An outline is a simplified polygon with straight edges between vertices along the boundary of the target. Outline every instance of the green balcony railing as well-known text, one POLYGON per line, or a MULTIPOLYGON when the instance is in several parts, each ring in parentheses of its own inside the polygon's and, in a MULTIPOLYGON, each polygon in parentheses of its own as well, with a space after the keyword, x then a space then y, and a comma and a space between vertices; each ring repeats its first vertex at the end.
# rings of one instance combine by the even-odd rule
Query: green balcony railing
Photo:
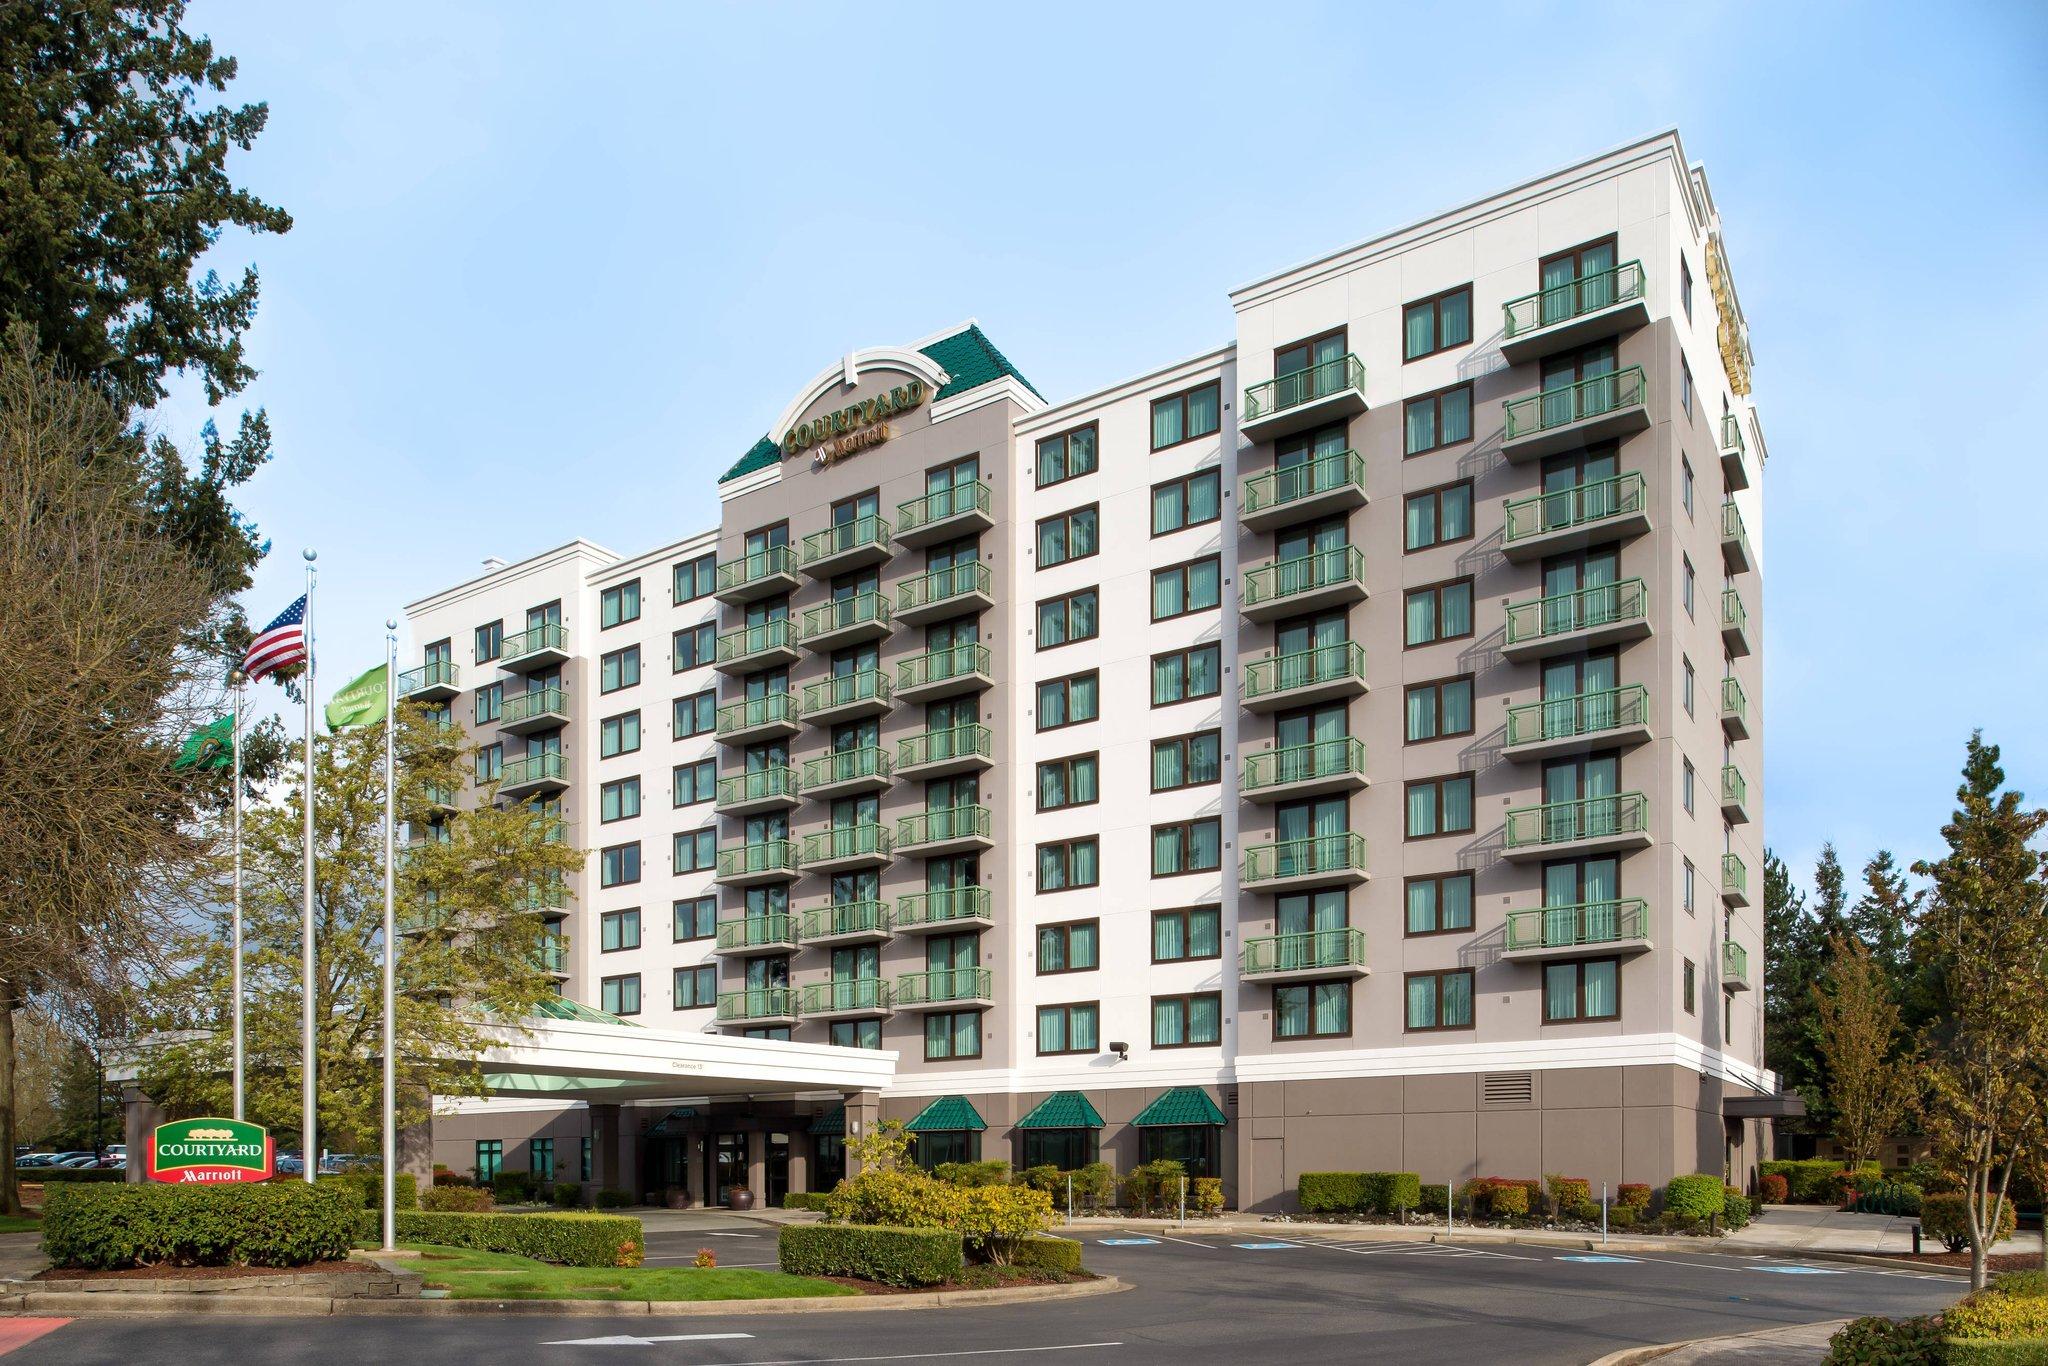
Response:
POLYGON ((1364 647, 1350 640, 1248 663, 1243 674, 1243 696, 1248 700, 1343 680, 1366 681, 1366 659, 1364 647))
POLYGON ((499 658, 501 665, 544 651, 567 651, 567 633, 565 627, 557 623, 544 623, 503 638, 499 658))
POLYGON ((887 601, 879 591, 868 590, 841 597, 807 611, 803 617, 803 634, 805 638, 871 625, 888 626, 892 620, 887 601))
POLYGON ((1504 307, 1504 335, 1509 341, 1547 327, 1643 297, 1645 278, 1640 261, 1630 261, 1604 271, 1592 272, 1580 278, 1509 301, 1504 307))
POLYGON ((1554 906, 1508 912, 1505 948, 1513 951, 1598 945, 1644 939, 1647 935, 1647 906, 1643 899, 1624 899, 1554 906))
POLYGON ((542 913, 565 909, 569 898, 566 885, 559 875, 554 875, 535 885, 526 885, 517 902, 525 912, 542 913))
POLYGON ((1723 983, 1736 983, 1747 985, 1749 981, 1748 955, 1743 945, 1725 940, 1722 946, 1721 975, 1723 983))
POLYGON ((1302 877, 1332 875, 1367 871, 1367 847, 1365 838, 1352 832, 1311 837, 1248 847, 1242 860, 1241 881, 1247 884, 1302 877))
POLYGON ((1239 964, 1241 976, 1343 969, 1366 966, 1366 935, 1355 927, 1245 938, 1241 947, 1239 964))
POLYGON ((928 572, 898 585, 897 612, 908 612, 977 594, 987 596, 992 593, 992 575, 988 565, 978 562, 970 562, 928 572))
POLYGON ((1646 504, 1646 480, 1641 472, 1629 472, 1609 478, 1587 482, 1506 503, 1505 543, 1511 546, 1547 534, 1601 523, 1615 518, 1642 513, 1646 504))
POLYGON ((975 967, 943 969, 898 976, 892 992, 893 1001, 898 1005, 930 1004, 987 1000, 992 997, 992 977, 989 969, 975 967))
POLYGON ((1722 765, 1720 781, 1720 800, 1723 806, 1747 806, 1747 786, 1746 779, 1737 765, 1731 763, 1722 765))
POLYGON ((1241 418, 1242 423, 1253 423, 1293 408, 1349 390, 1363 393, 1365 385, 1365 367, 1355 355, 1345 355, 1246 388, 1241 418))
POLYGON ((908 690, 957 678, 978 675, 987 675, 990 671, 990 653, 987 647, 979 644, 965 643, 933 650, 899 661, 896 683, 897 690, 908 690))
POLYGON ((889 702, 892 692, 887 676, 881 668, 871 668, 833 677, 807 686, 804 692, 804 710, 808 715, 867 702, 889 702))
POLYGON ((896 832, 896 845, 905 848, 953 840, 988 837, 992 826, 988 807, 972 804, 964 804, 905 816, 899 819, 896 832))
POLYGON ((720 921, 716 928, 716 947, 721 950, 770 949, 793 949, 797 946, 796 921, 790 914, 776 912, 720 921))
POLYGON ((1640 365, 1505 401, 1505 439, 1512 440, 1644 405, 1647 398, 1646 378, 1640 365))
POLYGON ((794 724, 801 714, 794 695, 784 692, 771 692, 758 697, 728 704, 719 708, 715 715, 715 734, 725 735, 773 724, 794 724))
POLYGON ((808 941, 860 934, 886 933, 890 928, 890 915, 886 903, 878 900, 861 900, 812 908, 802 913, 800 924, 801 939, 808 941))
POLYGON ((790 546, 783 545, 770 547, 744 553, 736 560, 719 564, 717 568, 717 591, 730 592, 775 576, 793 576, 796 571, 796 554, 790 546))
POLYGON ((500 788, 515 787, 534 782, 551 781, 566 781, 566 759, 564 755, 550 752, 505 760, 500 779, 500 788))
POLYGON ((1247 793, 1310 781, 1365 774, 1365 745, 1354 737, 1339 737, 1327 740, 1248 755, 1243 763, 1241 788, 1247 793))
POLYGON ((1725 588, 1721 596, 1721 625, 1723 629, 1733 630, 1746 632, 1748 627, 1746 608, 1738 592, 1733 588, 1725 588))
POLYGON ((721 850, 718 856, 718 876, 723 877, 769 874, 796 876, 799 866, 795 842, 787 837, 750 842, 721 850))
POLYGON ((1366 469, 1364 457, 1352 449, 1321 455, 1301 463, 1275 469, 1249 478, 1245 481, 1240 515, 1249 515, 1279 508, 1343 488, 1353 488, 1363 495, 1365 489, 1366 469))
POLYGON ((1247 607, 1290 598, 1342 584, 1354 584, 1363 589, 1365 582, 1365 562, 1363 553, 1356 547, 1345 545, 1278 562, 1248 571, 1242 577, 1241 602, 1247 607))
POLYGON ((805 537, 803 541, 803 560, 806 565, 835 556, 870 547, 886 549, 892 533, 889 523, 877 515, 869 514, 838 523, 805 537))
POLYGON ((849 978, 809 984, 798 988, 798 1013, 804 1015, 851 1011, 884 1010, 891 1007, 891 993, 889 983, 879 978, 849 978))
POLYGON ((1720 426, 1720 449, 1740 455, 1747 450, 1738 417, 1734 412, 1723 414, 1720 426))
POLYGON ((1747 875, 1746 864, 1738 854, 1729 853, 1723 855, 1721 871, 1721 889, 1724 894, 1747 895, 1747 875))
POLYGON ((971 483, 933 492, 904 502, 898 505, 897 535, 901 536, 926 526, 976 511, 988 515, 991 507, 991 493, 988 483, 978 480, 971 483))
POLYGON ((990 754, 990 733, 986 725, 971 724, 942 729, 930 730, 906 737, 898 743, 897 768, 909 768, 920 765, 973 757, 987 758, 990 754))
POLYGON ((538 946, 537 961, 541 970, 554 974, 563 974, 567 972, 568 952, 568 942, 566 936, 551 934, 542 935, 538 946))
POLYGON ((523 693, 507 695, 503 699, 500 720, 501 725, 512 725, 539 718, 566 714, 568 710, 568 693, 562 687, 551 685, 537 689, 530 689, 523 693))
POLYGON ((716 1004, 716 1019, 721 1022, 735 1022, 764 1019, 789 1019, 797 1016, 794 994, 788 987, 769 987, 719 994, 716 1004))
POLYGON ((893 852, 888 831, 879 822, 866 821, 843 825, 836 825, 804 837, 802 860, 807 866, 826 861, 888 856, 893 852))
POLYGON ((1648 603, 1646 584, 1639 577, 1509 604, 1507 609, 1505 642, 1510 646, 1591 628, 1645 620, 1648 603))
POLYGON ((775 618, 722 633, 716 639, 716 662, 721 663, 735 662, 773 650, 794 648, 799 639, 794 622, 786 618, 775 618))
POLYGON ((1643 793, 1622 793, 1512 809, 1507 812, 1505 842, 1508 849, 1550 845, 1647 832, 1649 805, 1643 793))
POLYGON ((891 767, 886 751, 876 745, 837 751, 805 761, 803 772, 803 787, 815 789, 865 779, 886 779, 890 777, 891 767))
POLYGON ((456 687, 458 682, 458 671, 455 662, 447 660, 437 660, 399 674, 398 695, 404 697, 431 687, 456 687))
POLYGON ((423 790, 423 799, 428 806, 439 809, 453 808, 457 803, 457 788, 434 783, 427 783, 423 790))
POLYGON ((1508 747, 1598 734, 1649 723, 1647 689, 1642 685, 1629 685, 1619 688, 1588 691, 1508 708, 1507 715, 1507 741, 1508 747))
POLYGON ((1720 713, 1723 718, 1730 719, 1746 725, 1747 721, 1747 698, 1737 678, 1725 675, 1721 682, 1721 692, 1720 713))
POLYGON ((1748 542, 1746 526, 1735 501, 1731 498, 1724 501, 1721 511, 1721 534, 1723 539, 1739 541, 1747 548, 1748 542))
POLYGON ((789 765, 776 765, 733 775, 719 780, 716 791, 715 806, 730 806, 778 798, 795 799, 800 791, 795 771, 789 765))
POLYGON ((898 929, 990 920, 992 915, 992 892, 986 887, 962 887, 906 894, 898 897, 893 920, 898 929))

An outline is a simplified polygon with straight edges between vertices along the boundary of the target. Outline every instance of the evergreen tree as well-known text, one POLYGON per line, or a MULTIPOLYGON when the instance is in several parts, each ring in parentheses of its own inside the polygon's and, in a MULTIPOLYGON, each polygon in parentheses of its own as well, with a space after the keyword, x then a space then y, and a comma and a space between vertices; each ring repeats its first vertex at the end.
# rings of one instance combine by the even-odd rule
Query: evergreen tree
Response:
POLYGON ((1909 945, 1923 894, 1908 889, 1904 870, 1898 866, 1889 850, 1881 850, 1863 866, 1864 892, 1848 913, 1848 927, 1852 936, 1868 949, 1873 963, 1891 981, 1895 995, 1903 995, 1904 978, 1909 966, 1909 945))
POLYGON ((1814 908, 1817 951, 1823 951, 1827 944, 1847 931, 1845 876, 1832 841, 1824 843, 1814 873, 1815 897, 1814 908))
POLYGON ((1804 892, 1797 888, 1784 861, 1766 849, 1763 869, 1765 954, 1765 1063, 1779 1074, 1783 1088, 1799 1092, 1813 1112, 1822 1104, 1812 1029, 1813 1009, 1812 990, 1822 959, 1816 922, 1808 909, 1804 892))

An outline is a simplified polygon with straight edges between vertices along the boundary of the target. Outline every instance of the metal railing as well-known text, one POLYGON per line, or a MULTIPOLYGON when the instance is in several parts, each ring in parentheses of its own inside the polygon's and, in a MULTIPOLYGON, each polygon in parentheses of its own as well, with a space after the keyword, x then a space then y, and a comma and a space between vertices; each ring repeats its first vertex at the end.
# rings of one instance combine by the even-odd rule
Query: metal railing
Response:
POLYGON ((788 987, 769 987, 719 994, 716 1003, 716 1019, 723 1022, 779 1018, 795 1018, 797 1014, 793 993, 788 987))
POLYGON ((1507 712, 1507 746, 1514 746, 1602 733, 1627 726, 1648 724, 1647 689, 1642 685, 1628 685, 1616 688, 1587 691, 1509 708, 1507 712))
POLYGON ((798 988, 798 1013, 806 1015, 848 1011, 883 1010, 891 1007, 891 993, 889 984, 881 978, 851 978, 808 984, 798 988))
POLYGON ((806 713, 817 713, 869 701, 888 702, 893 694, 886 675, 881 668, 868 668, 850 674, 838 675, 807 686, 804 692, 803 705, 806 713))
POLYGON ((721 850, 718 856, 718 876, 725 877, 771 873, 795 876, 799 867, 794 841, 785 837, 751 842, 721 850))
POLYGON ((891 767, 886 752, 877 746, 865 746, 834 752, 807 760, 803 769, 802 786, 814 789, 840 783, 872 778, 889 778, 891 767))
POLYGON ((974 511, 989 515, 991 504, 990 486, 985 482, 978 480, 971 483, 933 492, 899 504, 896 533, 899 537, 923 527, 974 511))
POLYGON ((899 818, 896 833, 896 844, 900 849, 965 838, 988 838, 991 829, 990 813, 986 805, 964 804, 952 807, 927 811, 899 818))
POLYGON ((523 693, 507 695, 503 698, 500 719, 500 725, 510 725, 546 716, 564 714, 569 710, 566 690, 559 686, 551 685, 540 689, 531 689, 523 693))
POLYGON ((1504 305, 1504 337, 1510 341, 1546 327, 1643 297, 1645 277, 1640 261, 1631 261, 1511 300, 1504 305))
POLYGON ((714 805, 729 806, 774 798, 796 798, 799 794, 799 786, 794 769, 787 765, 778 765, 749 771, 718 780, 714 805))
POLYGON ((1646 796, 1638 791, 1510 809, 1506 816, 1505 842, 1508 849, 1564 843, 1647 832, 1649 807, 1646 796))
POLYGON ((811 908, 802 913, 800 924, 801 939, 807 941, 861 934, 885 933, 891 928, 888 906, 880 900, 862 900, 811 908))
POLYGON ((803 557, 806 564, 849 552, 870 547, 886 547, 892 533, 889 523, 877 515, 868 514, 835 524, 823 530, 806 536, 803 540, 803 557))
POLYGON ((992 919, 992 892, 987 887, 961 887, 900 895, 897 901, 893 920, 896 927, 901 928, 984 921, 992 919))
POLYGON ((716 662, 727 663, 743 659, 774 649, 794 648, 799 639, 794 623, 786 618, 774 618, 769 620, 721 633, 716 640, 716 662))
POLYGON ((1721 596, 1721 624, 1723 628, 1747 632, 1747 615, 1746 608, 1737 590, 1730 588, 1725 588, 1721 596))
POLYGON ((1511 645, 1591 628, 1642 620, 1646 616, 1648 597, 1645 582, 1639 577, 1509 604, 1506 616, 1506 644, 1511 645))
POLYGON ((1366 751, 1362 741, 1346 736, 1248 755, 1243 763, 1241 788, 1248 792, 1314 780, 1349 775, 1364 776, 1366 751))
POLYGON ((738 559, 717 565, 716 591, 728 592, 774 576, 793 576, 796 571, 796 554, 790 546, 780 545, 743 553, 738 559))
POLYGON ((1239 967, 1242 976, 1366 966, 1366 935, 1355 927, 1245 938, 1241 946, 1239 967))
POLYGON ((1365 561, 1363 553, 1355 546, 1343 545, 1263 566, 1244 573, 1242 581, 1241 602, 1247 607, 1296 596, 1342 583, 1353 583, 1363 588, 1365 581, 1365 561))
POLYGON ((567 635, 565 627, 557 623, 544 623, 503 638, 498 662, 502 666, 526 656, 548 650, 567 651, 567 635))
POLYGON ((1352 832, 1296 839, 1246 848, 1240 878, 1246 883, 1367 870, 1367 847, 1365 838, 1352 832))
POLYGON ((538 965, 543 971, 556 974, 567 973, 568 947, 567 936, 544 933, 540 940, 536 957, 538 965))
POLYGON ((1350 640, 1248 663, 1244 669, 1243 696, 1248 699, 1309 687, 1339 679, 1354 679, 1363 683, 1366 676, 1366 658, 1363 646, 1350 640))
POLYGON ((1738 416, 1731 412, 1723 415, 1721 419, 1720 448, 1724 451, 1731 451, 1740 456, 1747 451, 1738 416))
POLYGON ((1505 439, 1512 440, 1645 404, 1648 384, 1641 366, 1630 367, 1505 401, 1505 439))
POLYGON ((437 660, 399 674, 398 694, 403 697, 430 687, 454 687, 458 685, 458 671, 455 662, 447 660, 437 660))
POLYGON ((990 753, 990 732, 986 726, 979 723, 927 731, 906 737, 898 743, 897 768, 910 768, 919 765, 969 757, 988 757, 990 753))
POLYGON ((1749 979, 1748 957, 1745 947, 1729 940, 1722 943, 1722 981, 1727 982, 1739 982, 1747 985, 1749 979))
POLYGON ((905 612, 978 593, 985 596, 992 594, 992 573, 986 564, 977 561, 934 570, 902 582, 898 585, 897 611, 905 612))
POLYGON ((803 637, 808 639, 838 631, 869 625, 889 626, 892 617, 886 599, 879 591, 867 590, 838 598, 804 612, 802 624, 803 637))
POLYGON ((1365 367, 1355 355, 1347 353, 1343 356, 1304 368, 1249 387, 1245 390, 1241 421, 1245 423, 1255 422, 1297 406, 1349 390, 1363 391, 1365 384, 1365 367))
POLYGON ((1747 720, 1747 698, 1737 678, 1725 675, 1721 682, 1721 694, 1720 711, 1722 716, 1746 724, 1747 720))
POLYGON ((1647 905, 1643 899, 1619 899, 1546 907, 1508 912, 1505 948, 1509 951, 1605 944, 1643 939, 1647 934, 1647 905))
POLYGON ((776 912, 721 921, 716 926, 716 947, 721 950, 736 950, 752 948, 775 948, 794 949, 797 945, 794 919, 787 913, 776 912))
POLYGON ((892 994, 897 1005, 988 1000, 992 995, 992 977, 990 969, 974 967, 933 970, 925 972, 904 974, 897 978, 892 994))
POLYGON ((1747 895, 1747 871, 1745 862, 1738 854, 1729 853, 1723 855, 1721 871, 1721 888, 1724 894, 1732 893, 1747 895))
POLYGON ((727 704, 719 708, 715 715, 715 734, 724 735, 778 723, 794 724, 801 714, 795 696, 785 692, 771 692, 758 697, 727 704))
POLYGON ((865 821, 846 825, 836 825, 804 836, 802 860, 805 865, 813 865, 819 862, 870 857, 885 857, 891 855, 891 841, 887 831, 879 822, 865 821))
POLYGON ((1506 503, 1505 543, 1510 545, 1549 533, 1594 524, 1622 516, 1643 512, 1646 501, 1646 480, 1641 472, 1627 472, 1613 477, 1591 481, 1506 503))
POLYGON ((1720 800, 1723 806, 1747 806, 1747 786, 1745 777, 1737 766, 1731 763, 1724 764, 1721 770, 1720 789, 1720 800))
POLYGON ((500 778, 500 788, 514 787, 533 782, 566 780, 566 757, 559 753, 544 753, 505 760, 500 778))
POLYGON ((970 675, 987 675, 990 671, 990 652, 986 646, 973 643, 963 643, 930 651, 899 661, 896 684, 897 690, 906 690, 970 675))
POLYGON ((1364 492, 1367 467, 1364 458, 1358 451, 1348 449, 1318 456, 1299 464, 1276 468, 1245 480, 1240 515, 1249 515, 1291 504, 1307 498, 1348 487, 1364 492))

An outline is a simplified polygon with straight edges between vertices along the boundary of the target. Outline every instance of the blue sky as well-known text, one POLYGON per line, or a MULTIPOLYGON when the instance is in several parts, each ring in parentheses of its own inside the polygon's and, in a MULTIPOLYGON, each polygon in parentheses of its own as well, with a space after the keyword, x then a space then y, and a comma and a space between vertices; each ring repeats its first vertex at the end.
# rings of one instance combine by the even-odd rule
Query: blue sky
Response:
MULTIPOLYGON (((238 97, 271 102, 270 130, 234 172, 298 220, 286 238, 223 240, 218 265, 258 264, 265 292, 248 347, 263 376, 244 397, 270 409, 278 454, 242 499, 276 546, 248 603, 259 624, 298 592, 301 546, 320 549, 322 693, 382 657, 382 622, 423 592, 579 534, 629 554, 715 522, 714 476, 758 437, 797 385, 850 346, 899 343, 969 316, 1055 401, 1229 339, 1232 285, 1673 124, 1712 179, 1756 345, 1758 399, 1773 453, 1766 479, 1768 841, 1802 870, 1829 837, 1856 863, 1882 844, 1909 858, 1932 851, 1972 725, 2003 744, 2012 781, 2048 800, 2041 708, 2048 312, 2038 251, 2048 196, 2048 12, 2041 6, 1693 5, 1667 16, 1636 5, 932 6, 478 4, 295 6, 196 0, 187 22, 241 60, 238 97)), ((188 389, 158 415, 161 428, 188 439, 206 413, 188 389)))

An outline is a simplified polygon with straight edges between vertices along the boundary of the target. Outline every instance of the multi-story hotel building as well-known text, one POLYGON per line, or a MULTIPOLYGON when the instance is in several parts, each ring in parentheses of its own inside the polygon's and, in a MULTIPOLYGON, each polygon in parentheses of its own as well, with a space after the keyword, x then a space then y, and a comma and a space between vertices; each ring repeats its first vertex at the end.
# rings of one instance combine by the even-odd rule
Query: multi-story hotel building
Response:
MULTIPOLYGON (((546 911, 565 997, 656 1030, 894 1053, 893 1079, 873 1092, 639 1097, 620 1111, 613 1183, 710 1199, 829 1185, 861 1117, 909 1121, 923 1161, 1001 1157, 1023 1165, 1180 1157, 1246 1208, 1284 1208, 1302 1170, 1373 1169, 1657 1182, 1696 1169, 1749 1179, 1775 1099, 1762 1057, 1761 432, 1751 397, 1748 334, 1707 177, 1667 132, 1277 273, 1231 292, 1235 340, 1092 393, 1049 403, 974 324, 850 353, 810 379, 720 482, 721 524, 628 559, 578 540, 420 600, 408 615, 423 654, 408 693, 447 707, 481 747, 474 799, 554 802, 590 861, 546 911)), ((544 1098, 465 1103, 435 1122, 436 1157, 457 1169, 560 1161, 592 1131, 587 1107, 544 1098)))

